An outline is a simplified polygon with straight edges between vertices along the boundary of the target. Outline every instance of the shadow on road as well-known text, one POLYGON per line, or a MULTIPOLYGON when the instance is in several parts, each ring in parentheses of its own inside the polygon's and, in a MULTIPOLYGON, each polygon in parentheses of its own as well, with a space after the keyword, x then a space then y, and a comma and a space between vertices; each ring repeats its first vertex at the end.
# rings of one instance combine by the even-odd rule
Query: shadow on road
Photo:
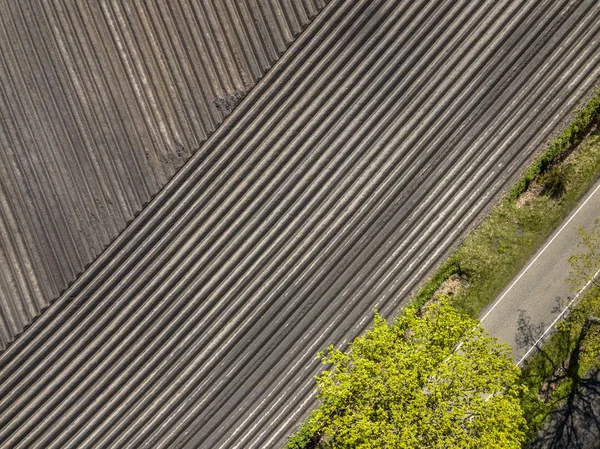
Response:
MULTIPOLYGON (((537 346, 538 355, 542 360, 537 362, 546 365, 545 371, 550 373, 539 392, 540 398, 544 403, 561 404, 547 412, 544 426, 527 446, 528 449, 600 449, 600 370, 596 370, 583 377, 580 373, 580 359, 583 343, 590 326, 587 322, 575 340, 569 332, 561 332, 551 352, 545 350, 543 346, 537 346)), ((544 323, 537 325, 532 324, 531 319, 524 310, 519 310, 519 333, 516 339, 519 348, 529 348, 534 345, 546 329, 544 323)), ((539 375, 539 372, 524 370, 524 376, 539 375)), ((562 301, 557 297, 557 311, 562 309, 562 301)))

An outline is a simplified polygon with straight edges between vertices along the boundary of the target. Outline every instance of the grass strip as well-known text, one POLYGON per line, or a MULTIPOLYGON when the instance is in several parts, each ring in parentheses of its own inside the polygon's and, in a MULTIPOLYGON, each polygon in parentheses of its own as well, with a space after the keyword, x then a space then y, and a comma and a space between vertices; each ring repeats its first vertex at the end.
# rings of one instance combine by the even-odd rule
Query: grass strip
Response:
POLYGON ((578 111, 574 119, 560 135, 549 144, 547 149, 536 159, 506 196, 495 206, 488 217, 476 228, 435 272, 414 297, 415 304, 422 306, 451 276, 459 276, 462 282, 460 290, 454 293, 454 303, 456 307, 474 317, 478 316, 482 309, 495 299, 556 228, 576 206, 581 198, 600 176, 600 137, 597 129, 600 113, 600 91, 597 91, 585 107, 578 111))
POLYGON ((600 110, 600 91, 597 91, 584 108, 578 111, 575 117, 559 137, 549 144, 549 148, 527 169, 522 177, 515 185, 508 196, 508 199, 514 201, 523 193, 527 190, 530 184, 551 167, 567 155, 573 147, 579 144, 584 136, 588 133, 590 129, 597 121, 600 110))

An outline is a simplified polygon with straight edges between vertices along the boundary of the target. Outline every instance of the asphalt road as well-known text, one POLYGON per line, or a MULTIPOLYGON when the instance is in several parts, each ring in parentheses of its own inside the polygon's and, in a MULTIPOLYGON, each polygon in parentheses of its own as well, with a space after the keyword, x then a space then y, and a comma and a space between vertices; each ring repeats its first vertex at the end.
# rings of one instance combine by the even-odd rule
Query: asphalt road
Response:
POLYGON ((462 1, 340 0, 330 2, 285 54, 156 197, 77 281, 0 356, 0 442, 10 448, 257 448, 279 447, 315 403, 313 375, 320 367, 315 354, 329 344, 342 345, 366 328, 376 307, 385 317, 394 314, 428 273, 479 218, 576 106, 582 103, 600 77, 600 4, 595 1, 462 1))
POLYGON ((503 342, 508 342, 513 350, 513 357, 518 364, 522 363, 524 357, 534 352, 536 345, 541 344, 551 333, 550 329, 567 310, 567 306, 575 299, 577 292, 573 292, 570 285, 566 281, 571 269, 567 258, 578 251, 577 246, 579 240, 578 229, 582 227, 591 228, 600 216, 600 181, 598 181, 585 196, 578 207, 564 222, 529 262, 516 278, 482 316, 481 322, 491 335, 503 342))

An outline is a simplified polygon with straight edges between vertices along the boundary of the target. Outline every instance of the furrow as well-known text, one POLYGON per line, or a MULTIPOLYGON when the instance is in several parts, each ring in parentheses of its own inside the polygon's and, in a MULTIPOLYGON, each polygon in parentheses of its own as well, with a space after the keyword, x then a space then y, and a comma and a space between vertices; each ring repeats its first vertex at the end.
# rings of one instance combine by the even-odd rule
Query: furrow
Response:
MULTIPOLYGON (((390 269, 386 268, 386 264, 376 263, 375 265, 382 273, 391 274, 390 278, 394 279, 393 273, 390 273, 390 269)), ((315 353, 313 352, 307 352, 305 358, 304 356, 304 361, 305 363, 309 363, 311 355, 315 353)), ((349 333, 349 339, 351 335, 356 335, 356 333, 363 329, 361 325, 361 329, 354 329, 350 332, 349 333)), ((281 393, 281 391, 279 396, 275 392, 275 397, 279 397, 279 398, 288 396, 285 392, 281 393)), ((285 384, 287 385, 296 385, 296 381, 293 382, 288 379, 288 383, 285 384)), ((393 292, 390 294, 386 295, 387 298, 394 298, 395 296, 393 292)), ((266 414, 267 418, 269 415, 264 413, 264 409, 261 403, 261 409, 263 414, 263 418, 266 414)), ((364 290, 363 292, 359 292, 358 298, 359 297, 361 297, 365 294, 364 290)), ((587 55, 583 54, 584 55, 579 55, 580 58, 584 60, 587 55)), ((256 441, 264 441, 261 435, 261 437, 255 440, 256 441)), ((563 113, 567 111, 558 111, 554 110, 551 112, 559 112, 565 114, 563 113)), ((477 189, 477 191, 481 191, 485 192, 487 190, 483 189, 477 189)), ((316 351, 320 348, 317 346, 318 347, 313 347, 313 350, 316 351)), ((438 244, 434 245, 429 246, 435 248, 439 245, 438 244)), ((497 191, 497 186, 492 190, 493 191, 497 191)), ((402 281, 399 281, 398 284, 402 286, 402 281)), ((344 313, 340 313, 340 316, 344 316, 344 313)), ((392 242, 391 247, 394 247, 394 244, 392 242)), ((357 282, 361 282, 361 279, 358 279, 357 282)), ((301 361, 299 366, 303 366, 301 361)), ((516 134, 520 133, 518 131, 517 129, 516 134)), ((594 36, 593 32, 590 36, 594 36)), ((558 105, 561 106, 564 108, 564 105, 558 105)), ((325 316, 327 316, 327 313, 324 313, 325 316)), ((277 338, 274 338, 275 341, 277 341, 277 338)), ((535 99, 538 100, 539 96, 535 99)), ((523 160, 519 161, 523 163, 523 160)), ((468 205, 472 203, 467 203, 467 205, 468 205)), ((418 244, 416 248, 419 248, 418 244)), ((310 376, 306 378, 310 379, 310 376)), ((231 408, 235 410, 235 407, 231 408)), ((535 137, 539 140, 537 136, 535 137)), ((349 321, 352 322, 352 319, 349 321)), ((378 304, 378 306, 380 305, 382 304, 378 304)), ((323 315, 319 315, 317 316, 321 316, 323 315)), ((368 314, 368 311, 364 311, 367 312, 368 314)), ((597 32, 597 30, 594 31, 597 32)), ((561 68, 564 69, 564 67, 561 68)), ((548 134, 543 134, 546 135, 548 134)), ((395 306, 394 309, 396 308, 395 306)))
POLYGON ((271 67, 294 39, 288 39, 274 52, 271 33, 295 36, 312 21, 302 9, 288 9, 289 23, 270 23, 269 28, 255 24, 254 0, 235 2, 228 0, 157 2, 106 0, 90 3, 66 0, 25 3, 15 0, 3 0, 1 55, 5 61, 0 74, 6 95, 5 117, 17 117, 6 130, 12 161, 8 166, 18 183, 7 190, 12 202, 26 204, 18 223, 23 240, 0 266, 0 270, 15 270, 17 284, 0 284, 0 308, 13 309, 15 304, 28 303, 38 313, 19 317, 17 327, 0 331, 10 336, 0 344, 1 351, 49 304, 54 302, 105 249, 192 156, 271 67), (40 278, 57 287, 32 291, 12 287, 33 283, 40 278), (44 259, 27 267, 28 254, 44 259), (294 25, 294 30, 277 29, 294 25))

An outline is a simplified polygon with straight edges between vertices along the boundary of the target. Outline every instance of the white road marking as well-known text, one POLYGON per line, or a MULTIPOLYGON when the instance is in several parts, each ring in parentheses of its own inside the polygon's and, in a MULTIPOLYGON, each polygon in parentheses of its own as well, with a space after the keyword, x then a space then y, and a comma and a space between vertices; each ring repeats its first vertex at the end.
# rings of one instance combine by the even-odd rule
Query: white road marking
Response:
POLYGON ((599 184, 590 195, 586 199, 552 238, 543 248, 538 254, 513 282, 510 286, 494 304, 481 319, 480 322, 483 322, 496 307, 506 296, 525 274, 534 264, 545 251, 568 225, 569 225, 572 220, 580 211, 594 195, 600 188, 599 184))
POLYGON ((544 332, 529 349, 516 365, 520 366, 523 362, 533 350, 537 347, 540 342, 554 326, 562 317, 565 313, 580 296, 589 286, 592 282, 600 273, 599 269, 594 275, 592 279, 590 279, 582 289, 580 289, 576 296, 572 299, 562 312, 561 312, 544 332))

